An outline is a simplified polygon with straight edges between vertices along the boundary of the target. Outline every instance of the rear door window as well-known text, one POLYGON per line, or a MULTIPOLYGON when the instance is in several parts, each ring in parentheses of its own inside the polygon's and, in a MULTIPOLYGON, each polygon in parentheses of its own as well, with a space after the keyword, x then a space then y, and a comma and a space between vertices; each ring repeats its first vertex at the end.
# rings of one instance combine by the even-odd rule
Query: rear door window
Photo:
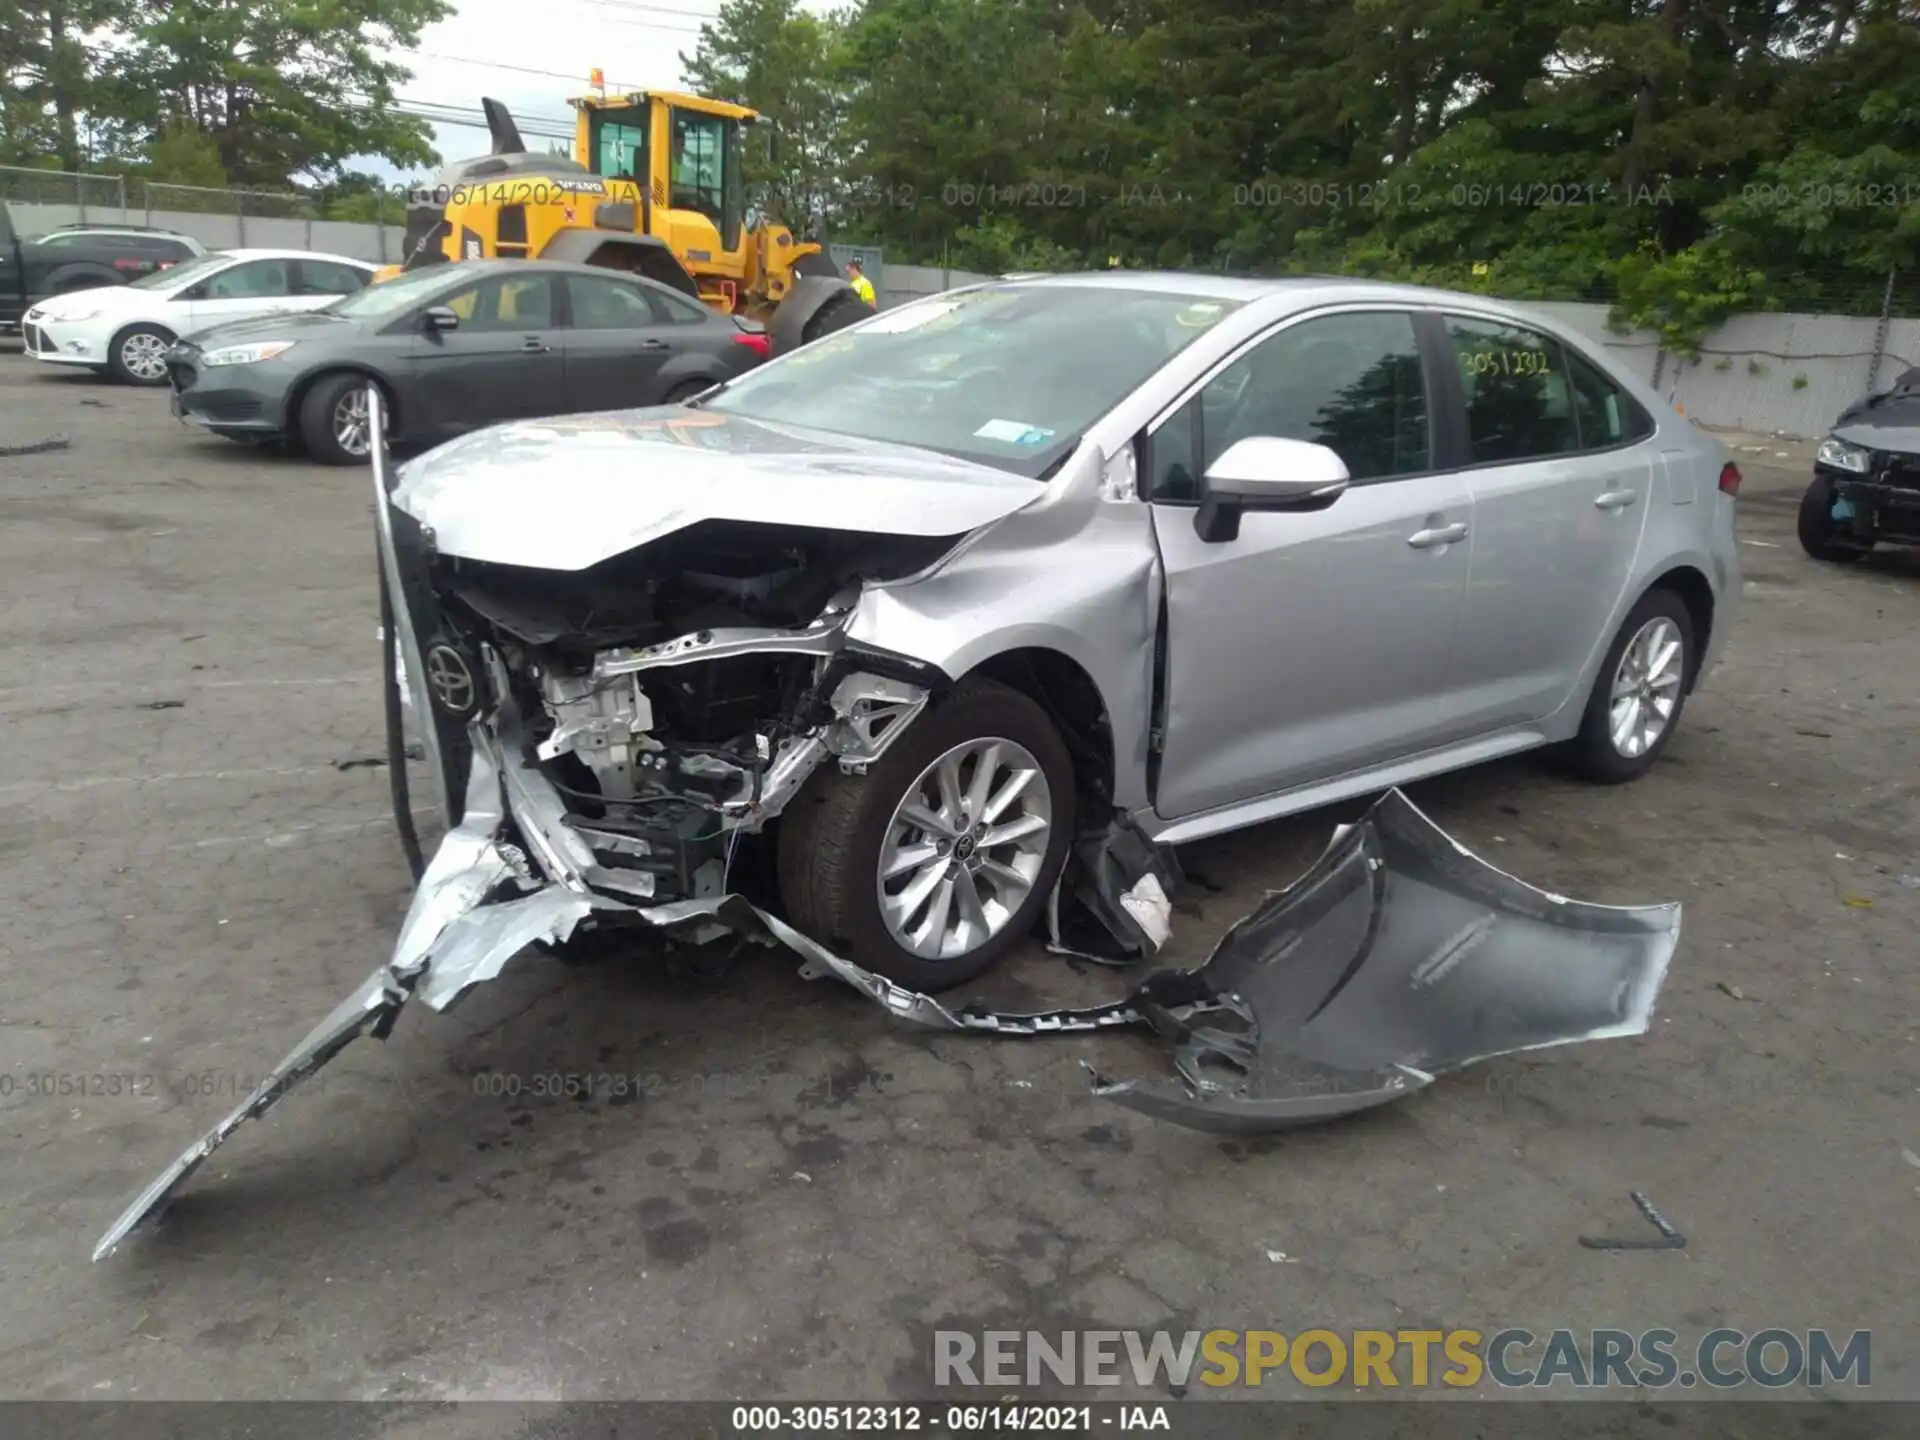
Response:
POLYGON ((343 296, 355 293, 369 283, 367 273, 338 262, 308 259, 297 261, 299 276, 299 294, 308 296, 321 295, 343 296))
POLYGON ((567 275, 566 280, 573 328, 584 330, 616 330, 642 328, 657 324, 654 309, 648 298, 637 285, 593 276, 567 275))
POLYGON ((1530 329, 1494 321, 1448 316, 1444 321, 1465 404, 1470 464, 1508 463, 1573 453, 1581 448, 1564 351, 1557 340, 1530 329))

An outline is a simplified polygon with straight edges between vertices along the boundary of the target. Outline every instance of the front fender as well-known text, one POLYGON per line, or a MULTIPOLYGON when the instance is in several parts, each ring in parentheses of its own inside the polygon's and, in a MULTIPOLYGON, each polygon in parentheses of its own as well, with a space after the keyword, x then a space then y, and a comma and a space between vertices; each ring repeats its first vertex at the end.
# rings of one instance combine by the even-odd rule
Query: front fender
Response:
POLYGON ((1053 650, 1078 663, 1097 687, 1114 734, 1115 803, 1125 809, 1144 805, 1161 578, 1146 508, 1070 493, 1064 479, 1052 482, 1062 490, 975 533, 950 559, 916 578, 864 589, 849 625, 849 637, 930 663, 957 679, 1006 652, 1027 649, 1053 650))

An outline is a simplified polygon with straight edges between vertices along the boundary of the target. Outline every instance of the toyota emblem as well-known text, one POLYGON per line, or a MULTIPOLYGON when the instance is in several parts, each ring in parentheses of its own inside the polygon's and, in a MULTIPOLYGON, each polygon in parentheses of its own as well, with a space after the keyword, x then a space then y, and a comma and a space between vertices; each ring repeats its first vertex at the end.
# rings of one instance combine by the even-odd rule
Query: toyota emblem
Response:
POLYGON ((462 655, 452 646, 443 643, 434 645, 425 656, 426 679, 433 696, 442 709, 453 716, 464 716, 473 708, 476 692, 474 678, 462 655))

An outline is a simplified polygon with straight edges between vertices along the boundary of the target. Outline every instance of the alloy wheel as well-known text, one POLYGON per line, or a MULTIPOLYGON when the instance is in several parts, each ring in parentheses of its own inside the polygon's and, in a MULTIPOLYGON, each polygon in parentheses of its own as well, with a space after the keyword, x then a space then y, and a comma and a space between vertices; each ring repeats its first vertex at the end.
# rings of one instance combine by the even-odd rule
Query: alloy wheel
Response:
POLYGON ((1650 752, 1666 731, 1678 706, 1684 674, 1684 644, 1677 624, 1663 615, 1648 620, 1634 635, 1622 653, 1610 691, 1609 735, 1614 749, 1622 756, 1632 760, 1650 752))
POLYGON ((333 430, 335 438, 343 451, 359 458, 370 453, 371 422, 367 392, 364 387, 356 387, 343 395, 335 407, 333 418, 333 430))
POLYGON ((922 958, 947 960, 964 956, 1003 932, 1027 899, 1046 861, 1053 822, 1052 794, 1040 762, 1025 747, 1005 738, 980 738, 955 746, 926 767, 898 803, 884 833, 877 870, 880 911, 889 936, 905 950, 922 958))
POLYGON ((143 381, 157 381, 166 375, 165 355, 169 345, 157 335, 147 332, 140 332, 128 337, 122 342, 120 356, 122 364, 129 373, 143 381))

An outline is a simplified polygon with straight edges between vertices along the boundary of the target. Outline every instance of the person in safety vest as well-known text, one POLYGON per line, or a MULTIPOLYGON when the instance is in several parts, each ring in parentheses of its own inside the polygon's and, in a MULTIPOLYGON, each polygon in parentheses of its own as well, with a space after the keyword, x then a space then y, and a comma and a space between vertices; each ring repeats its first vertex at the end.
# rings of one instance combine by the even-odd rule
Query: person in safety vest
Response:
POLYGON ((864 276, 859 260, 855 259, 849 261, 846 268, 847 278, 855 293, 866 303, 871 306, 876 306, 875 291, 871 281, 864 276))

